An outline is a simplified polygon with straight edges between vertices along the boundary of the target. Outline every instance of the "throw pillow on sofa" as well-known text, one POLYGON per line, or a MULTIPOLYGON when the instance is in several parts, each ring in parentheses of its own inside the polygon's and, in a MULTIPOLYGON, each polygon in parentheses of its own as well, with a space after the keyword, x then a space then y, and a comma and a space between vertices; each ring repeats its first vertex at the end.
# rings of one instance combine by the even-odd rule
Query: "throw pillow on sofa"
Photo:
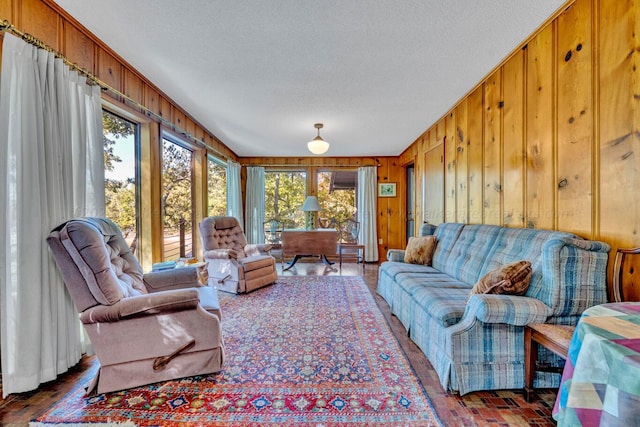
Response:
POLYGON ((410 237, 405 250, 404 259, 405 263, 421 264, 429 266, 431 265, 432 258, 436 245, 437 241, 435 236, 422 236, 418 237, 410 237))
POLYGON ((516 261, 489 272, 480 279, 472 288, 471 294, 503 294, 524 295, 529 286, 532 274, 531 262, 527 261, 516 261))

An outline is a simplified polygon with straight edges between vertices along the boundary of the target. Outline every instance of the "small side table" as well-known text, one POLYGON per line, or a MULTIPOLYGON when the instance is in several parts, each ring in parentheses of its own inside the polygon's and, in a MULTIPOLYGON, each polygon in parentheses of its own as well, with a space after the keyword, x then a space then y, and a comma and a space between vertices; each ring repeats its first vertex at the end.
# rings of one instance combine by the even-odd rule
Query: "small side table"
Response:
POLYGON ((525 327, 524 335, 525 355, 525 401, 531 402, 533 390, 533 385, 536 369, 543 371, 554 372, 562 374, 562 368, 544 367, 536 367, 538 352, 538 345, 541 345, 566 360, 569 347, 575 326, 547 324, 530 324, 525 327))
POLYGON ((357 254, 356 252, 357 262, 360 260, 359 251, 362 250, 362 256, 361 260, 363 272, 365 268, 365 245, 361 244, 353 243, 339 243, 339 249, 338 247, 339 257, 339 264, 340 268, 342 267, 343 249, 357 249, 357 254))

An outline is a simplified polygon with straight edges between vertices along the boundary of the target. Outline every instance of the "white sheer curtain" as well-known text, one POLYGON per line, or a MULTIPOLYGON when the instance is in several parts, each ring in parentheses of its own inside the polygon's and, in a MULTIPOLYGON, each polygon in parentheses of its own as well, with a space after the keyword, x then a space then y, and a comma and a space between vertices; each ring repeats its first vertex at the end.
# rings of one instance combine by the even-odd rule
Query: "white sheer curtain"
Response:
POLYGON ((246 225, 245 232, 248 243, 264 243, 264 232, 263 228, 265 201, 265 171, 264 167, 247 167, 246 204, 246 225))
POLYGON ((100 88, 87 86, 86 81, 45 50, 38 49, 5 32, 3 43, 0 82, 0 202, 3 206, 0 213, 0 318, 3 398, 12 393, 36 389, 40 383, 52 380, 80 360, 82 348, 78 315, 50 254, 45 240, 51 229, 63 222, 77 216, 104 215, 104 174, 100 88))
POLYGON ((365 245, 365 261, 370 262, 378 262, 377 229, 376 219, 377 217, 377 171, 376 167, 359 167, 358 169, 357 218, 360 223, 359 238, 358 240, 365 245))
POLYGON ((242 202, 241 179, 241 166, 240 164, 229 159, 227 162, 227 215, 232 216, 238 219, 240 225, 244 231, 244 226, 242 202))

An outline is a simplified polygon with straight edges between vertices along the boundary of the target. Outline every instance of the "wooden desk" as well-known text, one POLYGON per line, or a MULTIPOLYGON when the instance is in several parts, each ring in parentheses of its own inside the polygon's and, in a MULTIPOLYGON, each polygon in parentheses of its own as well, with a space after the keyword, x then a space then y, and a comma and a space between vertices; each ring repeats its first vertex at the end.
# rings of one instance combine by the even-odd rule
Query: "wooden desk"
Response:
POLYGON ((301 257, 306 256, 319 255, 326 264, 330 265, 334 263, 327 260, 326 255, 334 256, 337 252, 337 231, 334 229, 315 229, 311 230, 295 229, 285 229, 282 233, 282 258, 294 256, 293 260, 289 264, 283 271, 290 269, 301 257))

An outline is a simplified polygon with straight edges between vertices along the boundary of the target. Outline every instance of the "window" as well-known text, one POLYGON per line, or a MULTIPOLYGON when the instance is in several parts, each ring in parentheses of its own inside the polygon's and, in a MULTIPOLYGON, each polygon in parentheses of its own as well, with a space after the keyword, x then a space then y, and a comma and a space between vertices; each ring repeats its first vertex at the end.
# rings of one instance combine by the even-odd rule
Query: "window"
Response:
POLYGON ((138 125, 103 109, 103 132, 105 172, 105 194, 106 216, 117 224, 123 232, 124 237, 135 256, 139 259, 139 179, 138 163, 139 139, 138 125))
POLYGON ((183 257, 193 257, 193 251, 193 180, 193 162, 194 153, 187 145, 176 139, 170 138, 165 134, 162 141, 162 207, 164 232, 163 239, 163 260, 173 260, 183 257))
POLYGON ((226 165, 222 163, 217 159, 211 156, 208 156, 207 165, 207 183, 208 205, 208 216, 225 216, 227 213, 227 206, 226 165))
POLYGON ((357 208, 356 203, 357 171, 342 171, 322 171, 317 173, 317 182, 318 190, 317 195, 319 203, 322 209, 318 215, 318 225, 322 227, 335 227, 341 234, 345 232, 342 228, 346 226, 348 220, 357 220, 356 216, 357 208))
POLYGON ((265 171, 265 220, 278 219, 284 222, 286 228, 305 228, 305 219, 304 214, 300 209, 304 202, 306 195, 306 172, 302 171, 265 171))

